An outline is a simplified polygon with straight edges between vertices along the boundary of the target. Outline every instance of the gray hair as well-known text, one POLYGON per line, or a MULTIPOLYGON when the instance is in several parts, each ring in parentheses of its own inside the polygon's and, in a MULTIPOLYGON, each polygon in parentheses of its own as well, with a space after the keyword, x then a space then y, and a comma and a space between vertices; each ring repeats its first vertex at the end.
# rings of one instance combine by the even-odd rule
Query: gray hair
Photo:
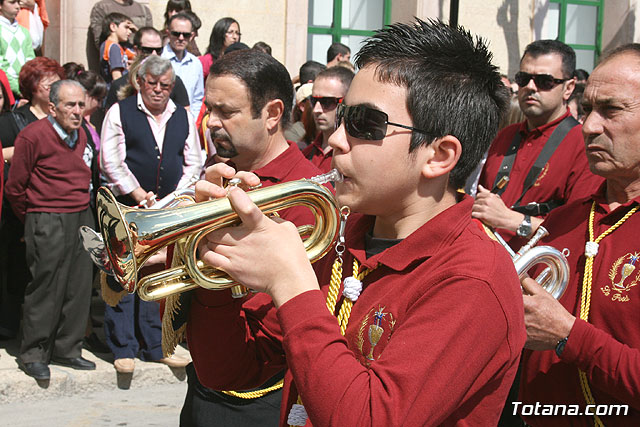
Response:
POLYGON ((60 102, 60 98, 59 93, 62 87, 65 85, 75 86, 81 89, 83 94, 87 92, 82 84, 75 80, 58 80, 52 84, 50 88, 49 101, 57 106, 60 102))
POLYGON ((176 82, 175 81, 176 76, 170 61, 167 59, 160 57, 156 55, 150 55, 143 61, 137 73, 138 77, 143 77, 147 74, 156 77, 162 76, 164 74, 171 69, 171 76, 172 82, 176 82))

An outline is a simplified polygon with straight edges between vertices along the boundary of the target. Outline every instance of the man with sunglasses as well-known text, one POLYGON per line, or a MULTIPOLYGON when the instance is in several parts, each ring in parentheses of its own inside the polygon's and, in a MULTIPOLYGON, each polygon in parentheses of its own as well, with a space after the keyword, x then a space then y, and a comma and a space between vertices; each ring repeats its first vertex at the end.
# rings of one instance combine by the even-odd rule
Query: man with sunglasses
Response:
POLYGON ((518 86, 518 101, 526 119, 523 123, 512 125, 501 131, 492 144, 480 178, 473 216, 497 230, 516 251, 536 230, 548 212, 572 199, 590 194, 602 180, 589 172, 580 125, 570 114, 567 102, 574 88, 575 53, 572 48, 557 40, 539 40, 528 45, 520 62, 520 70, 514 78, 518 86))
POLYGON ((324 70, 318 74, 313 84, 310 100, 314 120, 316 127, 319 133, 313 142, 303 150, 303 155, 324 172, 330 171, 331 167, 332 148, 329 146, 328 139, 335 130, 336 113, 336 109, 338 105, 343 99, 353 79, 354 73, 350 70, 343 67, 331 67, 324 70))
MULTIPOLYGON (((134 50, 136 53, 136 58, 145 58, 151 55, 155 55, 160 56, 163 50, 162 43, 162 38, 160 32, 152 27, 142 27, 134 34, 133 41, 134 50)), ((129 83, 130 75, 125 75, 120 78, 112 82, 105 100, 105 110, 108 110, 114 103, 118 102, 118 94, 121 88, 129 83)), ((176 104, 189 109, 189 98, 185 87, 179 76, 176 76, 175 84, 170 95, 170 99, 176 104)))
MULTIPOLYGON (((280 425, 364 425, 397 426, 440 425, 496 425, 516 369, 525 338, 521 292, 512 262, 502 247, 490 239, 471 218, 473 200, 458 191, 491 142, 507 102, 506 93, 486 45, 461 28, 453 28, 439 21, 416 21, 412 23, 387 26, 366 41, 355 59, 359 70, 338 110, 338 128, 328 140, 334 151, 332 164, 345 178, 335 186, 344 227, 335 249, 312 267, 293 224, 264 216, 240 187, 226 191, 210 181, 197 185, 197 200, 227 195, 243 224, 211 232, 201 244, 200 255, 205 262, 223 269, 242 283, 271 297, 274 307, 252 307, 247 301, 233 300, 227 291, 195 290, 190 319, 198 318, 207 328, 187 326, 189 346, 200 381, 219 390, 231 387, 249 388, 286 366, 280 425)), ((249 174, 237 175, 247 185, 256 185, 258 178, 249 174)), ((208 179, 218 179, 222 170, 207 170, 208 179)))
POLYGON ((169 43, 165 46, 161 56, 170 60, 177 76, 181 78, 187 90, 190 102, 190 112, 195 118, 199 114, 204 96, 204 82, 202 66, 197 57, 186 50, 189 43, 194 37, 192 16, 182 12, 174 15, 169 18, 168 26, 169 30, 169 43))

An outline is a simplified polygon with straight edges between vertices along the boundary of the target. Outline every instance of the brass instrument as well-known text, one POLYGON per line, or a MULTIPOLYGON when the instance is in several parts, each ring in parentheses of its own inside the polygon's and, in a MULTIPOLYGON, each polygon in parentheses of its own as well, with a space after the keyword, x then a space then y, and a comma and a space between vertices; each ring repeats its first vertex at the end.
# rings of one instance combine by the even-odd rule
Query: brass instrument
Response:
MULTIPOLYGON (((235 280, 220 270, 207 266, 197 259, 197 247, 200 240, 211 231, 240 223, 227 198, 208 201, 187 206, 162 209, 136 209, 118 203, 111 192, 104 187, 99 189, 97 199, 98 220, 106 250, 115 279, 130 293, 137 291, 143 300, 156 300, 200 286, 209 289, 220 289, 233 288, 234 296, 244 295, 244 291, 235 280), (138 281, 138 270, 155 252, 172 243, 176 243, 174 255, 182 265, 147 276, 138 281)), ((315 216, 315 225, 304 243, 310 261, 314 262, 328 252, 337 234, 339 219, 339 211, 333 194, 321 184, 331 181, 340 181, 343 177, 335 170, 314 178, 288 182, 247 192, 253 202, 266 214, 271 214, 283 209, 301 205, 309 208, 315 216)), ((309 227, 300 227, 299 232, 309 234, 309 227)))
POLYGON ((540 226, 532 238, 515 253, 499 234, 485 226, 488 231, 488 234, 501 244, 508 251, 511 256, 518 275, 521 280, 528 276, 528 270, 535 265, 539 264, 543 264, 547 266, 535 280, 548 292, 556 299, 559 299, 565 291, 568 283, 569 275, 569 267, 566 259, 562 252, 557 249, 550 246, 534 246, 549 233, 544 227, 540 226))

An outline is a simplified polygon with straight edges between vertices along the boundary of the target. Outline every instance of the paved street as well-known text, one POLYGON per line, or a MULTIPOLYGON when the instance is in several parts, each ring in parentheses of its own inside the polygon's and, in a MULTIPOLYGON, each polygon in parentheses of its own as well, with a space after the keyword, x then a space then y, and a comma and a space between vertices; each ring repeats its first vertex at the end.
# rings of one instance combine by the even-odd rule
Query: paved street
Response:
POLYGON ((31 400, 24 402, 16 402, 0 406, 0 425, 16 427, 34 427, 45 426, 49 427, 122 426, 178 426, 180 410, 186 393, 186 381, 174 384, 162 384, 126 390, 117 390, 84 393, 79 395, 61 397, 49 400, 31 400))

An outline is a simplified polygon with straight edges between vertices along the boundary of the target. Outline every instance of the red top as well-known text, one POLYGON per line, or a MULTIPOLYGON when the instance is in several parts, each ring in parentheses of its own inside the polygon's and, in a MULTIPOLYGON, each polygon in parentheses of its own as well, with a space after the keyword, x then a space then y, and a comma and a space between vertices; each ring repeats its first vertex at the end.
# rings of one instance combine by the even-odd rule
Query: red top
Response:
POLYGON ((91 172, 83 159, 86 143, 86 134, 82 131, 78 131, 78 140, 73 150, 61 139, 47 118, 43 118, 26 126, 19 134, 15 141, 15 150, 5 190, 16 216, 23 221, 26 212, 54 212, 59 213, 84 211, 89 205, 89 187, 91 179, 91 172))
MULTIPOLYGON (((632 257, 640 255, 638 236, 640 228, 640 212, 636 212, 617 229, 600 241, 598 252, 594 260, 589 323, 576 319, 560 361, 554 351, 524 351, 520 398, 526 403, 555 404, 577 404, 583 412, 586 404, 579 383, 578 368, 586 372, 596 404, 630 404, 628 415, 623 417, 602 417, 605 426, 627 426, 638 423, 640 414, 640 286, 636 286, 640 281, 640 263, 632 257), (622 273, 625 265, 632 265, 630 274, 623 278, 622 273)), ((543 224, 555 238, 547 238, 544 243, 560 249, 567 248, 571 251, 568 259, 571 275, 567 290, 560 301, 569 312, 579 318, 581 293, 585 262, 584 249, 588 236, 588 218, 593 199, 597 202, 594 223, 594 236, 599 236, 640 202, 640 197, 611 212, 605 200, 605 188, 603 184, 594 196, 559 208, 551 213, 543 224)), ((593 417, 545 417, 538 420, 525 418, 532 425, 557 426, 593 426, 593 417)))
POLYGON ((203 75, 205 83, 207 78, 209 74, 210 69, 213 64, 214 60, 211 54, 207 53, 203 55, 198 57, 202 65, 203 69, 203 75))
POLYGON ((331 163, 333 152, 332 148, 326 153, 323 152, 322 145, 323 135, 321 131, 311 144, 310 144, 302 150, 304 157, 310 160, 317 167, 324 172, 328 172, 331 168, 331 163))
MULTIPOLYGON (((550 158, 533 185, 526 193, 519 204, 523 206, 530 202, 546 202, 552 200, 566 202, 586 197, 594 192, 603 179, 591 173, 586 156, 581 124, 576 125, 567 135, 550 158)), ((520 132, 522 137, 510 175, 510 180, 501 196, 507 206, 511 207, 522 194, 526 177, 542 150, 548 139, 561 121, 570 114, 568 108, 565 115, 549 123, 529 131, 525 122, 508 126, 499 133, 491 145, 479 182, 484 187, 491 190, 505 154, 511 145, 516 132, 520 132)), ((501 235, 510 243, 514 241, 512 247, 519 248, 524 241, 515 242, 515 233, 498 228, 501 235)))
POLYGON ((328 312, 325 301, 334 254, 328 255, 316 265, 322 290, 306 292, 289 301, 276 311, 264 295, 245 301, 232 300, 227 292, 196 291, 188 331, 189 344, 199 378, 207 386, 220 389, 247 389, 264 381, 284 366, 288 364, 281 410, 281 425, 286 425, 286 418, 299 390, 310 418, 315 425, 492 425, 496 425, 515 374, 525 338, 521 292, 512 262, 504 250, 484 234, 471 220, 472 199, 467 198, 438 215, 401 242, 366 260, 364 247, 365 233, 372 228, 373 218, 353 214, 348 223, 343 277, 350 276, 354 255, 367 267, 379 266, 364 279, 364 290, 353 307, 345 338, 340 335, 336 317, 328 312), (375 347, 368 335, 374 324, 383 331, 375 347))
POLYGON ((0 70, 0 84, 2 84, 5 88, 7 93, 8 99, 5 99, 4 102, 11 106, 15 103, 15 99, 5 72, 1 69, 0 70))
POLYGON ((2 146, 0 142, 0 217, 1 219, 2 201, 3 197, 4 171, 4 160, 2 152, 2 146))

